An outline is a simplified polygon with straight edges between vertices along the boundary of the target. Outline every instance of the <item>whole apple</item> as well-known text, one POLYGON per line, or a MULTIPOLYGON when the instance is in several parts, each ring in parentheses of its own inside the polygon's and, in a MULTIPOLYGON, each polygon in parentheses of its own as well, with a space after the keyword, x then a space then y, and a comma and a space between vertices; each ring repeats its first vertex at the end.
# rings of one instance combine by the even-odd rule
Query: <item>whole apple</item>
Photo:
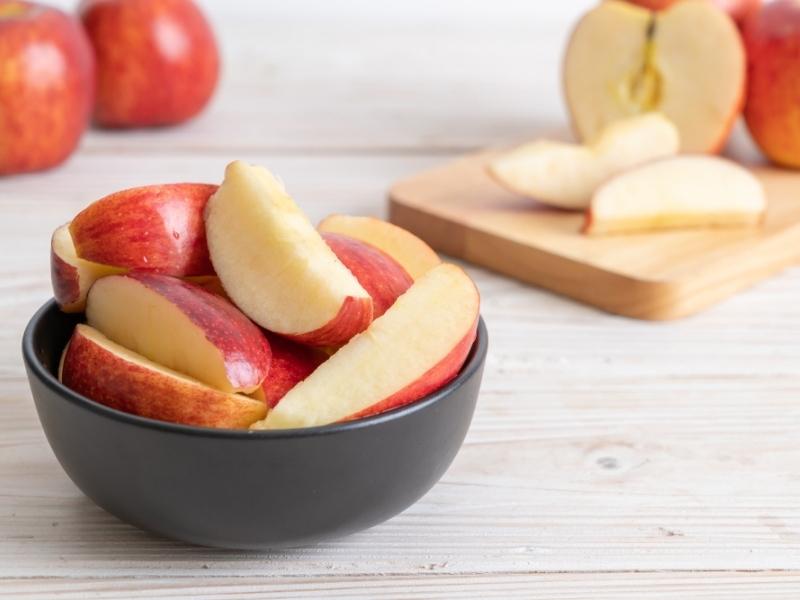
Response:
POLYGON ((97 61, 97 99, 94 117, 98 124, 110 127, 142 127, 175 124, 185 121, 200 112, 210 99, 217 83, 219 70, 219 56, 213 32, 207 20, 192 0, 84 0, 80 6, 80 15, 94 48, 97 61))
POLYGON ((87 126, 94 95, 94 64, 91 48, 78 21, 62 11, 28 2, 0 0, 0 174, 20 173, 48 168, 61 163, 73 152, 87 126))
POLYGON ((800 4, 794 0, 778 0, 764 6, 759 12, 752 15, 745 21, 743 31, 748 57, 748 87, 744 115, 750 133, 763 152, 773 161, 781 165, 800 168, 800 4))

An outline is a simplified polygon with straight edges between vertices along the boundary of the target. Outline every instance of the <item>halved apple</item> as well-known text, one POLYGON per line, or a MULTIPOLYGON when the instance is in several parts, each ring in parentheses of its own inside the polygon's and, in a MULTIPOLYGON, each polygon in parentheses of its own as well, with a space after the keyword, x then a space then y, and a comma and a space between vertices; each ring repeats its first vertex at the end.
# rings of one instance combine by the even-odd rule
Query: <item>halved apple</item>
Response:
POLYGON ((55 299, 62 311, 70 313, 84 311, 86 296, 90 287, 96 280, 106 276, 124 272, 125 269, 84 260, 78 257, 67 224, 56 229, 51 238, 51 254, 50 258, 51 272, 51 281, 55 299))
POLYGON ((317 232, 272 174, 263 168, 237 161, 228 165, 223 183, 207 204, 206 215, 207 241, 213 266, 229 296, 240 309, 262 327, 304 343, 321 346, 342 344, 367 327, 372 319, 374 305, 370 296, 317 232))
POLYGON ((301 381, 305 379, 321 364, 330 356, 323 350, 300 344, 269 332, 265 332, 270 344, 272 355, 271 366, 267 377, 262 384, 251 396, 264 401, 269 408, 274 407, 284 397, 286 393, 301 381))
POLYGON ((74 331, 61 363, 60 380, 72 390, 106 406, 144 417, 189 425, 224 428, 244 428, 265 416, 267 408, 264 402, 244 396, 222 392, 155 363, 113 342, 91 327, 79 323, 74 331))
POLYGON ((723 146, 742 106, 744 97, 746 61, 742 41, 734 23, 729 16, 708 2, 678 2, 663 12, 654 12, 617 0, 610 0, 601 3, 584 16, 575 29, 568 44, 564 64, 565 93, 575 130, 583 141, 594 140, 603 128, 624 117, 651 111, 660 111, 679 128, 682 152, 716 152, 723 146))
POLYGON ((75 217, 69 227, 78 257, 95 262, 129 268, 138 268, 178 276, 213 274, 207 251, 203 221, 203 211, 208 198, 218 189, 216 185, 185 183, 146 186, 120 191, 94 202, 75 217))
POLYGON ((745 168, 722 158, 707 156, 681 156, 653 162, 612 178, 597 190, 587 215, 584 231, 590 234, 622 233, 645 230, 690 227, 720 227, 756 225, 762 221, 766 208, 765 193, 759 180, 745 168))
POLYGON ((643 115, 626 118, 609 125, 602 130, 598 138, 587 146, 547 140, 540 140, 520 147, 493 160, 488 167, 489 173, 501 184, 514 192, 554 206, 572 209, 582 209, 587 207, 596 188, 612 175, 648 161, 677 154, 680 142, 677 128, 660 113, 648 113, 643 115))
POLYGON ((86 312, 87 322, 113 341, 170 369, 183 373, 225 392, 252 392, 260 386, 270 369, 270 347, 262 332, 228 301, 199 287, 172 277, 148 272, 134 271, 128 274, 106 277, 97 281, 88 294, 86 312))
POLYGON ((439 256, 422 240, 406 230, 388 222, 373 217, 338 215, 332 215, 325 218, 318 226, 318 231, 345 235, 363 242, 377 248, 391 257, 400 264, 413 279, 417 279, 434 267, 441 263, 439 256))
POLYGON ((309 377, 290 390, 264 420, 254 424, 253 429, 274 429, 316 426, 375 414, 410 403, 437 389, 455 377, 463 364, 475 339, 479 310, 479 295, 474 282, 456 265, 442 264, 421 277, 383 316, 375 320, 364 333, 355 337, 315 370, 309 377))
POLYGON ((382 251, 366 243, 342 234, 323 232, 322 237, 339 259, 351 272, 371 297, 373 302, 373 318, 379 317, 394 303, 396 299, 412 285, 413 281, 411 277, 399 263, 382 251))

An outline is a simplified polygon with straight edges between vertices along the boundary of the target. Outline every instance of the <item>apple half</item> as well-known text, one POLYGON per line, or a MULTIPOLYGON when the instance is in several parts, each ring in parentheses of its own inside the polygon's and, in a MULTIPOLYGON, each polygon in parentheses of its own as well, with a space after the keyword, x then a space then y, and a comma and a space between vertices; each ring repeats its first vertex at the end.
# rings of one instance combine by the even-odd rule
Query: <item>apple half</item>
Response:
POLYGON ((76 216, 70 224, 70 230, 78 256, 87 260, 121 267, 143 269, 175 276, 208 275, 213 273, 206 246, 203 212, 207 200, 218 187, 208 184, 182 183, 146 186, 119 191, 94 202, 76 216))
POLYGON ((648 161, 677 154, 680 144, 678 131, 672 123, 658 112, 625 118, 608 125, 590 145, 573 144, 548 140, 541 140, 521 146, 492 160, 487 168, 491 176, 503 186, 516 193, 558 207, 570 209, 586 209, 597 186, 613 175, 648 161))
POLYGON ((165 367, 183 373, 224 392, 252 392, 259 387, 269 372, 271 355, 269 343, 256 325, 226 300, 195 285, 169 276, 132 270, 129 274, 105 277, 94 284, 88 294, 86 312, 87 323, 115 342, 165 367))
POLYGON ((479 310, 479 294, 474 284, 462 269, 452 264, 441 264, 421 277, 384 315, 374 321, 364 333, 355 337, 315 370, 310 376, 290 390, 264 420, 253 424, 253 429, 276 429, 318 426, 380 413, 412 402, 437 389, 455 377, 463 364, 475 339, 479 310))
POLYGON ((368 326, 373 317, 373 303, 369 294, 330 248, 289 196, 280 182, 266 169, 237 161, 228 165, 223 183, 207 204, 205 217, 207 242, 213 266, 228 295, 241 310, 262 327, 300 342, 318 346, 341 345, 368 326))
POLYGON ((366 243, 382 251, 398 262, 413 279, 417 279, 434 267, 441 263, 440 258, 432 248, 418 237, 406 230, 386 221, 372 217, 340 215, 336 214, 326 217, 318 226, 319 231, 326 233, 342 234, 366 243))
POLYGON ((328 359, 328 354, 320 349, 300 344, 269 332, 265 332, 270 344, 272 355, 271 366, 267 377, 260 386, 251 396, 264 401, 269 408, 275 407, 287 392, 300 382, 307 378, 318 366, 328 359))
POLYGON ((758 225, 762 220, 766 210, 766 200, 764 190, 760 182, 751 172, 731 161, 711 156, 681 156, 652 162, 612 178, 597 190, 587 214, 584 231, 591 235, 687 227, 725 227, 758 225))
POLYGON ((50 257, 51 275, 51 281, 55 299, 62 311, 69 313, 84 311, 86 298, 89 289, 95 281, 103 277, 124 272, 125 269, 81 259, 77 256, 70 232, 68 223, 56 229, 51 238, 51 253, 50 257))
POLYGON ((682 153, 714 153, 722 148, 742 107, 745 89, 746 63, 742 40, 732 19, 709 2, 692 1, 678 2, 662 12, 655 12, 618 0, 607 0, 588 12, 577 25, 567 45, 563 71, 565 93, 574 128, 582 141, 591 142, 610 124, 622 118, 651 111, 660 111, 679 129, 682 153))
POLYGON ((223 428, 245 428, 265 416, 267 409, 265 402, 240 395, 227 393, 214 389, 186 376, 159 365, 115 343, 90 326, 78 324, 62 357, 59 377, 63 384, 78 393, 106 406, 144 417, 188 425, 223 428))

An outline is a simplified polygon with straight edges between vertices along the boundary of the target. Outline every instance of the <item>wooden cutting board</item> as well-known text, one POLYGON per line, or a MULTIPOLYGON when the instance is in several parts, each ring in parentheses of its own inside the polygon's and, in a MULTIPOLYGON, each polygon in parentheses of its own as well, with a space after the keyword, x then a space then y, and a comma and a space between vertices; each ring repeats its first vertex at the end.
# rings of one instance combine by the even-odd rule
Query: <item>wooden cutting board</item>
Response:
POLYGON ((693 314, 772 274, 800 261, 800 174, 768 167, 752 169, 764 184, 770 205, 764 226, 757 229, 702 229, 600 237, 589 237, 579 233, 583 214, 553 209, 506 191, 486 175, 485 166, 492 155, 491 151, 467 157, 396 183, 390 191, 390 220, 416 234, 440 251, 614 313, 642 319, 664 320, 693 314))

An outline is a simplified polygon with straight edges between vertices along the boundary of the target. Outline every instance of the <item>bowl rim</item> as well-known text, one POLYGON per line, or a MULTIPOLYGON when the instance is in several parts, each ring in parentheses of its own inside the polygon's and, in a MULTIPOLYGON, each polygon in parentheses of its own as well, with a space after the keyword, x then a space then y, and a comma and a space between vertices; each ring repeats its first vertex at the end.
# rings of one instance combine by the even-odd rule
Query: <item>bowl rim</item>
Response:
POLYGON ((48 312, 57 311, 62 314, 54 299, 50 299, 36 311, 27 324, 22 337, 22 355, 30 376, 34 376, 53 392, 74 405, 111 419, 136 426, 184 435, 231 439, 252 440, 298 438, 333 434, 360 429, 393 421, 425 409, 436 403, 463 385, 484 364, 488 349, 488 332, 483 317, 479 314, 476 338, 464 364, 455 378, 439 389, 412 403, 372 416, 345 422, 313 427, 270 430, 228 429, 179 424, 139 416, 106 406, 76 392, 61 383, 40 361, 34 348, 35 331, 48 312))

